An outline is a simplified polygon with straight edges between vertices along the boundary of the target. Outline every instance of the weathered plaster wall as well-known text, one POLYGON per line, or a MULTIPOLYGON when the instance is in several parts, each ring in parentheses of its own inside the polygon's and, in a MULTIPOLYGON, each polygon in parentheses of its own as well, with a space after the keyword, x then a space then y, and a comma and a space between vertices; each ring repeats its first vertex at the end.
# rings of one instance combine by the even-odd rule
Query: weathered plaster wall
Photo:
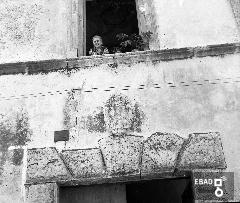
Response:
MULTIPOLYGON (((77 57, 77 47, 82 36, 78 36, 78 0, 34 0, 30 2, 26 0, 2 0, 0 3, 0 63, 23 61, 30 61, 61 58, 73 58, 77 57)), ((174 48, 190 46, 198 46, 212 44, 218 44, 235 42, 239 41, 240 36, 237 27, 237 22, 239 25, 239 15, 238 2, 231 0, 197 0, 193 1, 189 0, 150 0, 152 1, 137 0, 139 24, 140 31, 152 31, 153 33, 150 45, 150 49, 159 49, 174 48)))
MULTIPOLYGON (((197 46, 205 45, 210 44, 222 44, 228 42, 234 42, 239 41, 240 35, 238 31, 236 22, 234 18, 233 11, 230 4, 228 0, 160 0, 154 0, 155 10, 157 17, 157 22, 158 30, 160 41, 160 48, 162 49, 178 47, 197 46)), ((236 13, 238 11, 235 9, 236 13)))
MULTIPOLYGON (((6 160, 3 165, 1 163, 0 168, 0 202, 3 203, 11 202, 18 203, 22 203, 24 199, 24 183, 23 172, 24 174, 23 167, 23 159, 22 154, 23 156, 23 150, 21 149, 14 149, 16 150, 11 150, 6 153, 6 160)), ((1 154, 0 157, 1 159, 1 154)))
POLYGON ((240 30, 240 2, 237 0, 229 0, 230 4, 231 4, 232 8, 235 18, 236 21, 238 26, 239 32, 240 30))
MULTIPOLYGON (((239 54, 220 57, 210 57, 196 58, 154 63, 148 60, 144 63, 140 63, 129 67, 124 65, 115 66, 106 64, 101 66, 77 70, 67 73, 61 71, 47 74, 29 75, 16 75, 0 76, 0 85, 1 89, 0 102, 1 121, 4 125, 2 132, 8 132, 0 136, 4 144, 19 146, 28 144, 28 148, 55 147, 59 150, 82 149, 99 147, 99 139, 106 137, 112 132, 117 133, 125 132, 134 135, 139 135, 146 139, 156 132, 176 133, 183 138, 187 138, 190 133, 220 132, 227 165, 227 171, 235 171, 235 192, 237 200, 239 200, 240 180, 240 164, 238 160, 240 149, 240 128, 239 124, 240 118, 239 110, 240 106, 239 80, 240 74, 239 66, 240 60, 239 54), (70 140, 66 143, 54 143, 53 131, 63 129, 70 129, 70 140), (19 141, 11 142, 5 137, 9 134, 17 134, 17 117, 20 113, 25 116, 20 116, 22 131, 19 141), (109 125, 115 116, 119 116, 119 122, 109 125), (121 123, 121 118, 125 118, 126 123, 121 123), (114 114, 116 106, 119 112, 114 114), (118 126, 125 126, 123 129, 118 126)), ((1 147, 1 165, 2 171, 8 171, 8 160, 5 155, 9 152, 1 147)), ((17 184, 12 186, 4 179, 1 183, 0 195, 6 196, 3 188, 7 185, 15 190, 22 185, 17 184)), ((22 155, 17 161, 11 161, 14 167, 18 167, 22 159, 22 155)), ((19 140, 15 136, 12 140, 19 140)), ((66 151, 64 156, 69 157, 66 151)), ((21 194, 17 192, 12 196, 21 194)), ((41 162, 39 166, 46 164, 41 162)))
POLYGON ((59 0, 35 0, 31 1, 23 0, 2 0, 0 3, 0 63, 35 60, 58 58, 76 57, 76 41, 75 43, 75 48, 73 44, 74 37, 72 32, 76 31, 70 27, 74 27, 74 21, 76 10, 76 4, 74 7, 73 1, 59 0))
MULTIPOLYGON (((3 76, 0 77, 1 93, 1 108, 2 116, 5 120, 15 118, 15 114, 19 111, 26 111, 28 115, 28 121, 33 134, 31 144, 32 147, 40 147, 43 138, 38 135, 44 136, 45 141, 44 146, 48 143, 51 147, 53 142, 53 131, 73 127, 80 129, 84 134, 88 133, 95 134, 106 134, 106 127, 103 119, 107 106, 111 105, 111 96, 121 94, 125 97, 130 109, 138 115, 139 120, 135 123, 141 122, 140 128, 135 124, 135 132, 148 136, 144 134, 149 131, 153 133, 157 131, 161 128, 165 131, 177 132, 181 134, 186 134, 191 133, 196 130, 201 130, 205 123, 209 127, 208 120, 201 124, 199 124, 198 118, 204 116, 205 119, 212 119, 212 111, 234 110, 231 105, 236 105, 238 93, 234 94, 238 87, 237 78, 238 74, 239 54, 220 57, 211 57, 197 58, 152 64, 151 62, 142 63, 129 67, 122 65, 116 68, 107 65, 74 71, 71 75, 59 72, 49 73, 50 74, 3 76), (185 112, 194 112, 192 116, 184 118, 185 112), (189 109, 182 108, 191 103, 194 109, 189 109), (224 95, 225 91, 229 94, 226 102, 224 95), (219 84, 209 84, 206 79, 219 84), (94 125, 93 120, 99 122, 98 126, 94 125), (185 86, 180 82, 185 82, 191 86, 185 86), (172 87, 169 83, 176 84, 176 88, 172 87), (201 110, 200 112, 195 112, 195 108, 201 110), (232 82, 230 84, 222 83, 228 81, 232 82), (196 85, 198 80, 201 85, 196 85), (161 87, 160 90, 153 87, 161 87), (219 100, 215 99, 215 93, 219 100), (230 104, 227 101, 231 98, 230 104)), ((81 141, 82 145, 77 147, 94 147, 95 143, 90 140, 85 142, 81 141)))

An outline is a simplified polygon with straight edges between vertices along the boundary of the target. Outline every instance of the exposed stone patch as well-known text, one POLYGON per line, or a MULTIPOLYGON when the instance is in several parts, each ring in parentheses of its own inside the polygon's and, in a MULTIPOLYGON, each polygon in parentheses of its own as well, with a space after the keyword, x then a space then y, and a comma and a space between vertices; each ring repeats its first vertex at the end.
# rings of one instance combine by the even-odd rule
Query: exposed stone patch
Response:
POLYGON ((104 171, 104 165, 102 155, 100 149, 94 148, 96 149, 88 149, 70 150, 66 150, 62 152, 62 156, 64 160, 65 163, 71 171, 75 178, 86 178, 99 176, 103 175, 104 171))
POLYGON ((105 138, 100 139, 98 142, 102 151, 107 170, 110 175, 126 175, 133 174, 135 175, 140 173, 140 164, 141 152, 143 137, 139 136, 127 135, 116 136, 112 135, 105 138))
POLYGON ((82 114, 78 112, 81 110, 81 103, 83 99, 83 96, 79 90, 76 91, 72 90, 72 91, 68 93, 63 111, 64 117, 64 124, 65 128, 69 129, 73 127, 77 127, 81 129, 87 129, 90 133, 94 132, 98 132, 102 133, 106 131, 106 126, 105 122, 104 117, 103 107, 100 107, 96 108, 94 112, 90 114, 82 116, 82 114))
POLYGON ((126 131, 130 129, 131 125, 131 121, 134 117, 133 112, 132 105, 128 98, 124 95, 120 94, 113 94, 107 101, 105 105, 105 113, 107 128, 109 132, 116 135, 117 134, 126 133, 126 131))
POLYGON ((19 145, 23 146, 26 145, 27 142, 31 140, 30 139, 32 132, 30 129, 29 122, 29 118, 28 113, 23 110, 25 109, 21 109, 21 112, 18 112, 16 116, 16 133, 13 140, 13 145, 19 145))
POLYGON ((6 160, 7 156, 8 147, 11 146, 11 143, 14 136, 14 132, 11 125, 9 121, 8 120, 6 121, 0 121, 0 176, 3 170, 3 166, 6 160))
MULTIPOLYGON (((24 108, 20 109, 20 111, 15 112, 10 112, 9 115, 5 114, 5 113, 0 115, 0 176, 3 170, 3 166, 5 162, 7 157, 8 149, 11 146, 17 145, 24 146, 30 139, 31 135, 31 131, 29 125, 28 115, 24 108)), ((20 165, 21 163, 23 154, 21 150, 14 150, 13 153, 12 159, 12 163, 16 165, 20 165)))
POLYGON ((56 189, 57 191, 57 184, 53 183, 45 183, 47 184, 30 185, 26 186, 26 202, 29 203, 52 203, 56 202, 57 196, 56 189))
POLYGON ((184 141, 184 139, 176 134, 166 133, 157 132, 150 136, 143 144, 143 151, 142 160, 141 173, 144 174, 149 174, 158 172, 169 171, 173 171, 176 163, 177 156, 182 145, 184 141))
POLYGON ((13 152, 12 163, 15 165, 21 165, 22 164, 23 156, 24 152, 23 149, 14 149, 13 152))
POLYGON ((133 111, 134 117, 133 117, 130 129, 131 131, 135 131, 139 133, 142 131, 141 127, 143 123, 145 118, 145 114, 144 113, 140 107, 141 106, 137 103, 135 103, 133 109, 133 111))
POLYGON ((27 169, 27 182, 39 182, 43 180, 46 181, 46 180, 53 181, 64 180, 68 180, 72 178, 70 173, 67 169, 64 163, 60 157, 56 149, 54 148, 45 148, 41 149, 34 149, 28 150, 28 157, 27 162, 28 160, 27 169))
POLYGON ((190 134, 189 139, 184 143, 180 152, 178 161, 177 166, 178 169, 202 169, 200 168, 209 169, 221 169, 226 168, 226 164, 223 151, 222 144, 220 136, 220 133, 216 132, 212 132, 208 133, 198 133, 190 134))
POLYGON ((140 107, 137 103, 133 104, 132 101, 130 101, 128 97, 122 94, 114 94, 106 101, 105 106, 105 119, 107 130, 112 134, 119 135, 123 133, 128 133, 136 131, 137 132, 141 132, 141 127, 143 123, 144 117, 145 117, 143 112, 140 108, 140 107))
POLYGON ((94 114, 93 115, 89 115, 87 118, 86 126, 88 130, 88 132, 99 132, 101 133, 106 131, 106 124, 105 124, 103 108, 102 109, 101 107, 99 112, 94 112, 94 114))
POLYGON ((118 134, 134 132, 141 132, 142 130, 141 128, 145 118, 145 115, 138 103, 132 101, 126 96, 122 94, 114 94, 108 98, 104 105, 98 107, 92 112, 87 115, 83 115, 80 113, 81 109, 82 96, 81 91, 76 91, 72 90, 72 91, 68 93, 63 111, 64 115, 64 126, 69 129, 75 127, 82 129, 87 129, 89 133, 96 132, 103 133, 107 131, 111 134, 118 134))
MULTIPOLYGON (((3 203, 7 202, 12 203, 12 202, 17 203, 22 203, 23 199, 21 191, 22 183, 22 171, 23 167, 22 164, 22 159, 16 160, 20 163, 19 164, 15 164, 13 160, 15 156, 14 153, 17 150, 11 150, 6 152, 6 161, 3 167, 2 175, 0 175, 0 202, 3 203)), ((20 153, 23 154, 23 149, 17 149, 18 152, 22 152, 20 153)))

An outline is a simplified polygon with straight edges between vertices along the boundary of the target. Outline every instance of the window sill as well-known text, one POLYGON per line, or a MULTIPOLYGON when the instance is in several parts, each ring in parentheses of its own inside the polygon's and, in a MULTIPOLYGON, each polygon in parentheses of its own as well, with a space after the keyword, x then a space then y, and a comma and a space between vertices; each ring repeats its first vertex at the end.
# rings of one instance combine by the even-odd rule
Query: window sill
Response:
POLYGON ((0 64, 0 75, 19 74, 34 74, 52 72, 60 70, 69 70, 75 69, 92 67, 99 66, 103 64, 113 65, 118 64, 132 65, 138 63, 146 62, 157 63, 163 61, 168 61, 186 59, 197 57, 219 56, 223 56, 229 54, 233 54, 240 53, 240 43, 233 43, 231 44, 210 45, 205 47, 194 47, 174 49, 158 50, 141 51, 124 53, 111 54, 92 56, 82 56, 78 58, 65 59, 40 61, 36 61, 16 63, 0 64))

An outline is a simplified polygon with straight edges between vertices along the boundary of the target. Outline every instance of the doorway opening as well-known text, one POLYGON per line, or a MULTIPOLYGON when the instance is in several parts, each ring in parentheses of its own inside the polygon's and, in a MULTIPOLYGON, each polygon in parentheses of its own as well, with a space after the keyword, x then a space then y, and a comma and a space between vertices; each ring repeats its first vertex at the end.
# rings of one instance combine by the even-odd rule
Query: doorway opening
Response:
POLYGON ((176 179, 169 179, 153 180, 149 181, 137 182, 129 184, 126 184, 126 195, 127 203, 158 203, 162 202, 167 203, 193 203, 194 201, 191 184, 191 180, 189 179, 183 178, 180 178, 176 179))
POLYGON ((191 183, 191 178, 175 178, 173 179, 165 179, 153 180, 134 182, 114 184, 107 184, 86 186, 68 187, 60 187, 59 193, 59 197, 60 203, 119 203, 157 203, 161 202, 168 203, 193 203, 194 201, 191 183))
POLYGON ((89 51, 92 47, 92 37, 96 35, 100 35, 102 37, 104 45, 107 47, 110 53, 114 53, 115 49, 118 44, 116 37, 117 34, 123 33, 129 35, 134 34, 139 34, 137 14, 136 8, 136 4, 135 0, 86 0, 86 52, 89 56, 89 51))

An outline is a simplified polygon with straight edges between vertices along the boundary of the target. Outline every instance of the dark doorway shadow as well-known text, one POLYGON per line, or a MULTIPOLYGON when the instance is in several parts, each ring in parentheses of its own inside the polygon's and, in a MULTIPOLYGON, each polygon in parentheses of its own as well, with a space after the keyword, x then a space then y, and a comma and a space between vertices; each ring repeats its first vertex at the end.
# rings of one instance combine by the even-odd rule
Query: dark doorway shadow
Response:
POLYGON ((179 178, 175 179, 165 179, 142 181, 126 183, 105 184, 85 186, 67 187, 60 187, 59 194, 59 202, 62 203, 193 203, 194 201, 193 194, 191 186, 191 180, 186 178, 179 178))
POLYGON ((190 179, 182 178, 178 178, 180 179, 168 179, 152 180, 143 182, 139 182, 128 184, 126 186, 126 192, 127 202, 130 203, 192 203, 194 202, 190 179))

